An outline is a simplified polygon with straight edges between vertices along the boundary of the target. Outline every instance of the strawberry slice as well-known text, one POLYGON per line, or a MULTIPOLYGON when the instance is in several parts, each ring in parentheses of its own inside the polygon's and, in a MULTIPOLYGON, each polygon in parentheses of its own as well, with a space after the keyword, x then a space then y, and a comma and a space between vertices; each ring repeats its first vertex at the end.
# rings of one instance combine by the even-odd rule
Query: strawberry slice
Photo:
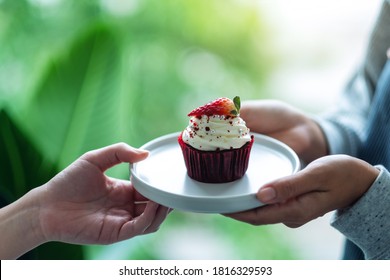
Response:
POLYGON ((233 100, 229 99, 230 98, 222 97, 217 99, 195 109, 188 114, 188 116, 200 116, 204 115, 209 116, 215 115, 228 116, 237 116, 239 115, 240 105, 240 97, 236 96, 233 100))

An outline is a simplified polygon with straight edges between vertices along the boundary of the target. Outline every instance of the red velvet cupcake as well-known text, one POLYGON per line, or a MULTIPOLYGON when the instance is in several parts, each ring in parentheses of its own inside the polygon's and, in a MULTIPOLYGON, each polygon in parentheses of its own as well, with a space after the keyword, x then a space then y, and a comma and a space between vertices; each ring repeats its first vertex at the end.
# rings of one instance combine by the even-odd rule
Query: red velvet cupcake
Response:
POLYGON ((234 181, 243 177, 247 170, 250 154, 254 139, 244 121, 239 117, 240 101, 239 97, 235 97, 233 100, 226 98, 219 98, 190 112, 187 116, 191 117, 188 127, 179 135, 178 140, 180 146, 182 150, 185 163, 189 177, 195 180, 206 183, 224 183, 234 181))

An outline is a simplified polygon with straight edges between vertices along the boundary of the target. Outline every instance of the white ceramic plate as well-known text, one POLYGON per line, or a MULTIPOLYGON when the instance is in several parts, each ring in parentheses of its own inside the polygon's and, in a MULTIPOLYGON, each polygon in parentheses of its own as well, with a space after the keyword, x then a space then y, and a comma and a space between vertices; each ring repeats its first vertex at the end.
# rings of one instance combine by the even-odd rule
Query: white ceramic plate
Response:
POLYGON ((260 134, 252 133, 255 139, 251 153, 247 173, 240 179, 230 183, 214 184, 201 183, 188 177, 181 150, 177 140, 179 133, 175 133, 160 137, 145 144, 140 148, 150 151, 149 157, 145 160, 131 165, 131 179, 135 188, 144 196, 165 206, 186 211, 209 213, 229 213, 242 211, 258 207, 263 205, 256 198, 255 194, 262 185, 272 180, 297 172, 300 167, 299 159, 292 149, 278 140, 260 134))

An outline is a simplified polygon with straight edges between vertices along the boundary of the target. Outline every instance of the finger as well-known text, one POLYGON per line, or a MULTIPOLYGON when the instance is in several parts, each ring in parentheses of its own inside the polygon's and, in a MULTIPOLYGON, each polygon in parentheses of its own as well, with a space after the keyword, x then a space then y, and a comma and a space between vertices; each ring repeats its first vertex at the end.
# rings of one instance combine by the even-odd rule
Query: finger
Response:
POLYGON ((166 218, 168 215, 172 210, 173 209, 160 205, 156 213, 155 217, 153 221, 150 225, 145 231, 144 234, 152 233, 153 232, 157 231, 160 227, 162 223, 166 218))
POLYGON ((160 206, 156 203, 152 202, 148 202, 145 208, 145 211, 139 216, 130 221, 126 222, 121 229, 121 231, 119 234, 120 238, 118 239, 123 240, 128 239, 145 233, 145 232, 148 228, 153 222, 154 218, 159 207, 160 206))
POLYGON ((326 200, 328 196, 323 193, 313 192, 299 197, 299 198, 288 201, 284 203, 280 203, 268 205, 252 210, 244 212, 226 215, 234 219, 254 225, 262 225, 282 223, 289 227, 298 227, 324 214, 329 211, 326 200))
POLYGON ((313 175, 305 171, 301 171, 295 174, 281 178, 267 184, 260 188, 257 194, 257 197, 261 202, 269 204, 284 202, 288 200, 313 191, 319 191, 318 180, 312 180, 313 175))
POLYGON ((147 151, 137 149, 130 146, 125 143, 117 143, 103 148, 87 152, 81 158, 90 162, 99 168, 103 172, 111 167, 123 162, 132 163, 140 161, 144 159, 149 155, 147 151))
POLYGON ((137 218, 135 219, 144 219, 149 221, 148 226, 143 229, 141 234, 146 234, 154 232, 158 230, 161 224, 165 219, 172 209, 169 208, 158 204, 152 201, 148 201, 150 202, 147 202, 146 207, 143 213, 137 218), (154 208, 157 206, 157 209, 154 208))
MULTIPOLYGON (((261 221, 259 221, 259 224, 258 224, 254 222, 258 220, 256 218, 257 216, 257 212, 258 212, 260 208, 256 208, 256 209, 249 210, 241 212, 232 213, 228 213, 222 214, 222 215, 236 220, 254 225, 261 225, 261 221)), ((262 206, 262 208, 268 207, 266 206, 262 206)))
POLYGON ((277 203, 272 205, 268 205, 264 206, 254 209, 242 212, 237 213, 225 214, 225 216, 232 218, 236 220, 240 221, 254 225, 263 225, 279 223, 283 222, 286 217, 284 215, 285 211, 284 207, 280 207, 277 203))

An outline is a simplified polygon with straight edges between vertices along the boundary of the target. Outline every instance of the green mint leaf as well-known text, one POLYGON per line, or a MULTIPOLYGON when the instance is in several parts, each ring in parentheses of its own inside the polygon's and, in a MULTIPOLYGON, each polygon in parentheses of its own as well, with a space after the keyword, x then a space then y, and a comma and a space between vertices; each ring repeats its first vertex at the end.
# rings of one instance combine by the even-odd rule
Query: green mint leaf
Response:
POLYGON ((235 96, 237 97, 234 97, 233 101, 235 106, 237 110, 236 114, 238 115, 240 111, 241 105, 240 97, 239 96, 235 96))

